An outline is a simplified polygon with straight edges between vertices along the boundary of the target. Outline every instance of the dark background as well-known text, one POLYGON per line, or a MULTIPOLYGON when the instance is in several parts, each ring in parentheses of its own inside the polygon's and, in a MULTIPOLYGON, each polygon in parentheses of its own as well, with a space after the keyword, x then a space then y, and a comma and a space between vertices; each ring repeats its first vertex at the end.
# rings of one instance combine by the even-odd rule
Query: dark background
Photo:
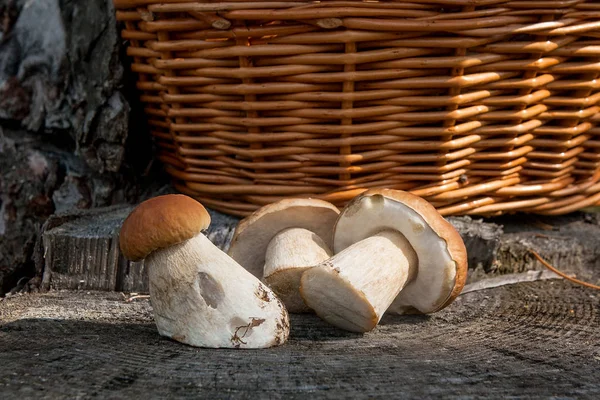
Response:
POLYGON ((153 161, 153 150, 135 88, 135 78, 128 70, 125 44, 120 38, 111 0, 48 0, 42 1, 0 0, 0 295, 34 277, 32 254, 37 234, 48 217, 56 212, 126 203, 134 203, 160 190, 169 181, 153 161))

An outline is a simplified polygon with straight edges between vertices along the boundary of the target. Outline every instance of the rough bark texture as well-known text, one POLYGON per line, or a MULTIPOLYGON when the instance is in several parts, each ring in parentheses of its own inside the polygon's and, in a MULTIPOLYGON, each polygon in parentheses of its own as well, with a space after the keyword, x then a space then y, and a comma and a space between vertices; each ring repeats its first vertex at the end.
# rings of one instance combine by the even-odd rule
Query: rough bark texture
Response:
POLYGON ((291 315, 291 331, 289 341, 281 347, 251 351, 202 349, 190 347, 160 337, 153 322, 150 305, 146 299, 127 303, 119 293, 57 292, 9 297, 0 303, 0 398, 54 399, 93 398, 128 399, 295 399, 318 398, 341 399, 508 399, 600 399, 599 365, 600 297, 596 291, 561 281, 548 281, 514 285, 461 295, 450 307, 430 316, 385 317, 375 330, 363 335, 340 331, 312 315, 291 315))
POLYGON ((31 256, 36 236, 45 220, 53 213, 137 201, 142 197, 140 189, 155 180, 144 175, 152 157, 152 147, 140 114, 132 89, 134 81, 124 67, 123 49, 119 38, 111 0, 89 0, 84 2, 71 0, 2 0, 0 4, 0 296, 15 285, 20 278, 32 278, 34 268, 31 256), (133 100, 131 106, 125 97, 133 100))
POLYGON ((25 0, 7 0, 0 9, 3 23, 0 40, 0 118, 17 121, 21 127, 34 132, 45 132, 49 135, 68 137, 76 146, 85 162, 100 173, 105 170, 115 172, 121 168, 124 157, 124 144, 128 134, 129 114, 130 108, 121 91, 124 69, 119 57, 120 48, 111 0, 95 0, 83 2, 64 0, 29 1, 25 0))

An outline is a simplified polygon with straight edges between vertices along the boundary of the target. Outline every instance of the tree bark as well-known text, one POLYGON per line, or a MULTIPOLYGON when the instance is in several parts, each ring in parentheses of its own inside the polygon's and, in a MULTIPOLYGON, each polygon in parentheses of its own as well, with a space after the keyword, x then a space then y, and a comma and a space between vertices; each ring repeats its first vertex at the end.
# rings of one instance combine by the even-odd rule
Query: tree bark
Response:
POLYGON ((153 154, 150 136, 145 126, 131 74, 125 66, 128 62, 120 37, 111 0, 47 0, 43 1, 5 0, 0 3, 0 296, 34 276, 36 267, 32 255, 36 237, 47 218, 53 214, 123 203, 134 203, 157 191, 168 179, 151 164, 153 154), (130 118, 136 121, 135 126, 130 126, 130 118))

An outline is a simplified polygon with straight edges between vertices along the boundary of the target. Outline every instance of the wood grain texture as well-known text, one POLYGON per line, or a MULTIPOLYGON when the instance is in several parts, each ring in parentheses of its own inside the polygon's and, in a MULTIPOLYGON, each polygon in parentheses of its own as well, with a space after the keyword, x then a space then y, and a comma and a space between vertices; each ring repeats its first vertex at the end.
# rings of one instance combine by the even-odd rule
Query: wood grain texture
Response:
MULTIPOLYGON (((119 248, 118 235, 123 222, 134 206, 117 206, 76 212, 70 215, 64 214, 51 217, 42 233, 43 256, 37 256, 43 264, 42 288, 120 291, 127 292, 148 292, 147 272, 144 261, 131 262, 124 258, 119 248)), ((205 234, 218 247, 225 248, 231 239, 237 220, 212 212, 213 222, 205 234)))
POLYGON ((290 340, 281 347, 254 351, 201 349, 190 347, 159 337, 152 319, 151 308, 147 300, 126 303, 120 294, 57 291, 41 295, 17 296, 0 301, 0 398, 75 398, 186 399, 199 398, 222 399, 297 399, 316 398, 339 399, 510 398, 563 398, 594 399, 600 396, 599 364, 600 302, 597 292, 562 281, 547 281, 515 285, 462 295, 449 307, 431 316, 385 317, 374 331, 363 335, 344 332, 324 323, 314 315, 292 315, 290 340))
POLYGON ((47 230, 42 233, 45 261, 43 284, 46 288, 81 289, 120 291, 134 288, 147 290, 147 280, 143 263, 131 263, 124 259, 119 248, 118 233, 122 223, 131 210, 131 207, 110 207, 99 212, 99 210, 87 213, 82 213, 72 220, 47 230))

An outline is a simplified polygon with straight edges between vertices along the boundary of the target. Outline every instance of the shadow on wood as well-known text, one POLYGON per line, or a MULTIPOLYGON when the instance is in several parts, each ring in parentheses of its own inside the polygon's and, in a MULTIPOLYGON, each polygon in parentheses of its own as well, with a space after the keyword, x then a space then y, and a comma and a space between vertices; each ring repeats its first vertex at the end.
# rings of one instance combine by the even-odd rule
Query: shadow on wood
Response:
POLYGON ((132 399, 175 398, 245 399, 250 398, 416 398, 597 398, 600 393, 598 370, 600 355, 598 347, 600 298, 595 291, 560 280, 517 284, 463 295, 449 307, 428 317, 412 316, 387 320, 373 331, 365 334, 349 334, 326 325, 313 315, 294 315, 289 341, 280 347, 259 350, 211 349, 194 348, 160 337, 153 323, 150 304, 145 300, 127 303, 119 293, 53 291, 48 293, 10 297, 0 302, 0 398, 128 398, 132 399))

